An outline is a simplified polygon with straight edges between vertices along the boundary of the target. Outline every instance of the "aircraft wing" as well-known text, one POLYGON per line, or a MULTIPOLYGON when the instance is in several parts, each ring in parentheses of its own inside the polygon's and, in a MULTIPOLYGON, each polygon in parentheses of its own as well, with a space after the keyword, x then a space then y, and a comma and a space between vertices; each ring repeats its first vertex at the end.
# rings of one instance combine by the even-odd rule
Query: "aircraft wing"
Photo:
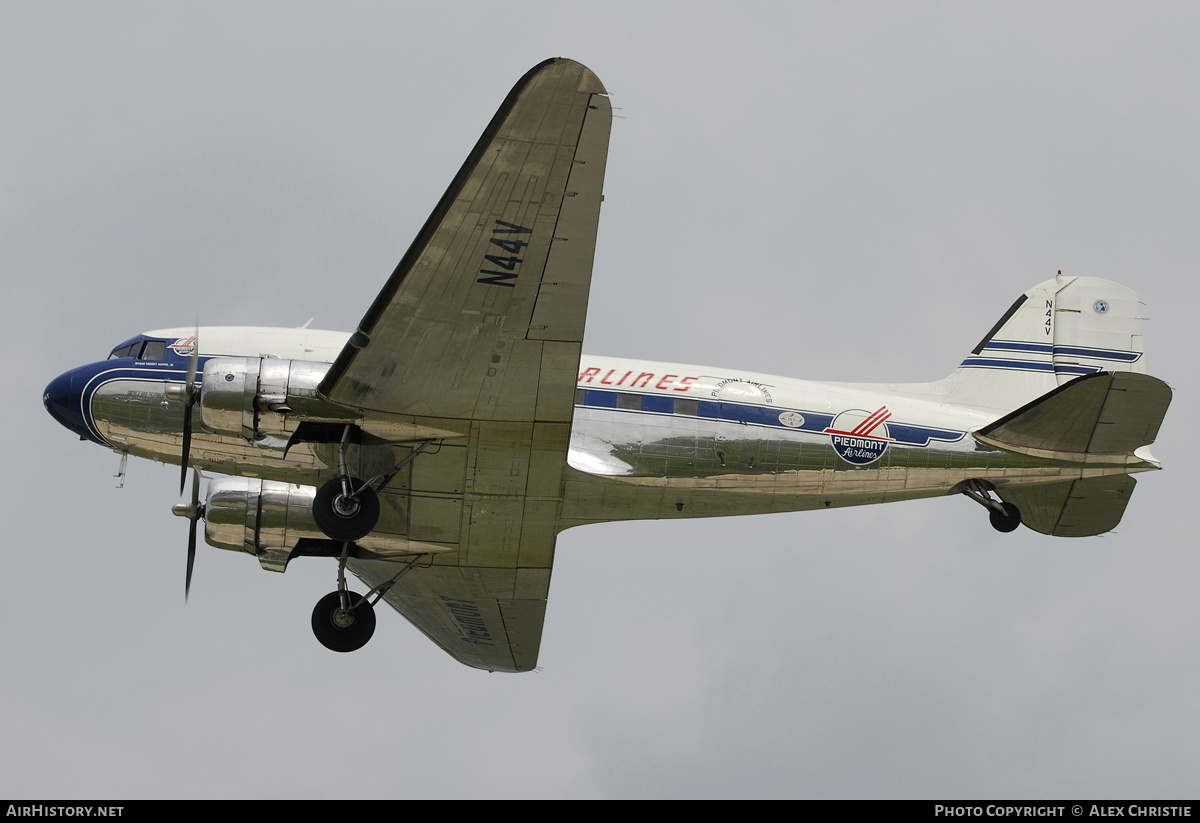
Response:
MULTIPOLYGON (((518 672, 531 670, 536 666, 549 587, 550 569, 530 569, 432 565, 413 569, 384 595, 384 599, 431 640, 462 664, 491 671, 518 672)), ((397 572, 397 563, 389 562, 351 560, 348 565, 366 584, 373 587, 385 582, 397 572)))
MULTIPOLYGON (((443 433, 436 447, 415 456, 379 494, 385 520, 415 547, 434 545, 438 549, 400 577, 385 595, 388 602, 456 659, 474 667, 498 671, 524 671, 536 664, 563 493, 565 469, 611 121, 611 107, 600 82, 586 66, 556 58, 533 68, 512 90, 317 390, 328 400, 361 412, 360 427, 401 451, 422 431, 443 433)), ((386 581, 404 566, 400 561, 353 560, 348 567, 372 586, 386 581)))
POLYGON ((554 58, 532 69, 514 87, 322 382, 318 392, 333 402, 375 414, 467 419, 570 421, 587 304, 612 111, 603 86, 589 69, 572 61, 554 58))

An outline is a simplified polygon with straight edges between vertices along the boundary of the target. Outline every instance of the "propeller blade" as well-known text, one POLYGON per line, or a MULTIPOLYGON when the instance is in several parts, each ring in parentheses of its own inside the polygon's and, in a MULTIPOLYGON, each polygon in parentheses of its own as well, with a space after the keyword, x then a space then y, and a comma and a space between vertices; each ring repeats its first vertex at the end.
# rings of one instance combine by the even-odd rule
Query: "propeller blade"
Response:
POLYGON ((190 593, 190 587, 194 565, 196 545, 196 537, 198 518, 191 519, 189 530, 189 537, 185 584, 185 603, 190 593))
POLYGON ((184 400, 185 408, 184 413, 181 464, 180 495, 184 491, 190 458, 190 449, 192 430, 192 411, 199 394, 195 389, 194 384, 198 369, 198 322, 192 340, 192 351, 189 356, 184 388, 184 400))
POLYGON ((184 412, 180 485, 180 494, 182 495, 186 484, 186 480, 189 466, 191 435, 192 411, 192 403, 187 399, 184 412))
POLYGON ((197 372, 198 362, 198 323, 195 328, 195 332, 193 336, 193 351, 189 356, 186 387, 190 392, 197 372))
POLYGON ((190 586, 193 572, 196 549, 196 538, 198 522, 205 514, 205 507, 199 503, 199 494, 200 474, 198 470, 193 470, 193 480, 190 504, 179 503, 172 506, 172 513, 179 516, 188 518, 190 522, 185 583, 185 603, 190 593, 190 586))

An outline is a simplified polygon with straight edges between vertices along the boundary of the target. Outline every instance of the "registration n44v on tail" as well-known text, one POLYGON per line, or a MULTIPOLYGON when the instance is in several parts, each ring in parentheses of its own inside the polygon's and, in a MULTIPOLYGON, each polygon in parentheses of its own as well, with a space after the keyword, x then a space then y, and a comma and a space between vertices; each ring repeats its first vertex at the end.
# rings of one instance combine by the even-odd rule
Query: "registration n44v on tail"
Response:
POLYGON ((694 365, 584 356, 581 352, 612 114, 606 91, 592 71, 571 60, 553 59, 536 66, 516 84, 353 333, 300 329, 211 327, 155 329, 118 344, 107 359, 72 369, 48 384, 43 404, 64 427, 117 453, 181 464, 181 494, 192 469, 190 494, 173 510, 191 522, 185 587, 190 585, 200 521, 209 545, 254 556, 266 570, 283 572, 296 557, 335 558, 337 587, 316 605, 311 625, 320 642, 337 652, 361 648, 375 629, 374 605, 383 599, 449 654, 466 665, 493 671, 526 671, 536 666, 557 534, 573 526, 616 520, 705 517, 808 510, 961 494, 979 504, 1001 532, 1024 526, 1049 535, 1086 538, 1115 528, 1135 486, 1134 474, 1161 467, 1149 451, 1172 397, 1167 384, 1146 374, 1137 296, 1122 285, 1087 277, 1053 277, 1023 293, 941 381, 910 385, 825 383, 694 365), (348 588, 346 570, 364 582, 365 595, 348 588))

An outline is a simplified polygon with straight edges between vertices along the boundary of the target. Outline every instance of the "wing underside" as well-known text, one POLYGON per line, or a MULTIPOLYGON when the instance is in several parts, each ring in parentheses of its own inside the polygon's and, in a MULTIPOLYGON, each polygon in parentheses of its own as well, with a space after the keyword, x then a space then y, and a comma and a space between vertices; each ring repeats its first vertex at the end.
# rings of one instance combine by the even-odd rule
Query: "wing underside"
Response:
MULTIPOLYGON (((325 398, 361 413, 359 426, 395 450, 425 437, 437 443, 418 455, 379 495, 390 524, 414 542, 439 548, 399 577, 384 598, 443 649, 468 666, 499 671, 524 671, 536 664, 562 499, 576 379, 583 335, 611 117, 606 91, 592 72, 578 63, 556 58, 533 68, 512 90, 318 389, 325 398)), ((391 579, 404 563, 359 560, 349 567, 372 586, 391 579)))
MULTIPOLYGON (((491 671, 514 672, 528 671, 536 666, 549 587, 550 569, 500 568, 434 565, 409 571, 385 594, 384 599, 430 639, 464 665, 491 671)), ((371 587, 383 583, 396 573, 398 564, 373 561, 350 561, 350 569, 371 587)))

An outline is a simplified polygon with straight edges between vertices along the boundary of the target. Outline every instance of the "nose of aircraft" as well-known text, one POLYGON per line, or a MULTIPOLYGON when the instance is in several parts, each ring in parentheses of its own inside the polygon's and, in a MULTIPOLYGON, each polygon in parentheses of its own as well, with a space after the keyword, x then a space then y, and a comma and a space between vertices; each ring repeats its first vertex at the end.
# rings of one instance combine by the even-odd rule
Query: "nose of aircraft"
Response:
POLYGON ((74 388, 73 383, 74 371, 69 371, 53 379, 44 390, 43 402, 49 414, 63 426, 87 439, 95 439, 88 431, 83 417, 81 398, 74 388))

